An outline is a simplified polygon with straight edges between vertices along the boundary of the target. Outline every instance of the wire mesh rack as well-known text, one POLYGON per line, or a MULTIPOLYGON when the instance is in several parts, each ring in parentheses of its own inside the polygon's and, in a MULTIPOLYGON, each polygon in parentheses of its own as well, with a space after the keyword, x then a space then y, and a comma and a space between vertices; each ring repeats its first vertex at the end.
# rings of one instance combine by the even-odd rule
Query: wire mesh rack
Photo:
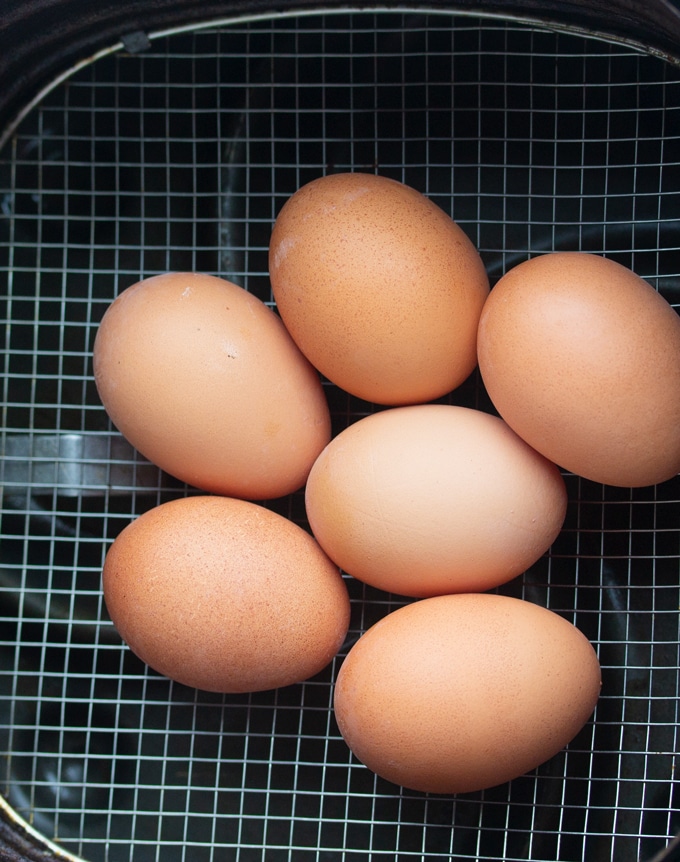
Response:
MULTIPOLYGON (((680 69, 637 48, 555 28, 480 16, 391 9, 264 16, 218 22, 118 46, 53 87, 25 118, 0 154, 0 266, 3 295, 0 610, 0 790, 20 816, 63 849, 93 862, 339 860, 552 860, 650 860, 680 828, 680 787, 674 777, 679 728, 680 480, 636 490, 609 488, 565 473, 570 503, 564 529, 550 551, 524 575, 499 590, 546 605, 574 622, 592 641, 603 667, 603 692, 593 717, 566 750, 530 774, 484 792, 447 797, 410 792, 380 780, 353 758, 339 734, 332 711, 332 680, 349 646, 370 624, 406 601, 346 578, 354 610, 347 643, 327 670, 300 685, 249 695, 215 695, 183 687, 150 671, 122 644, 105 613, 100 572, 108 545, 128 522, 153 505, 194 491, 149 465, 111 428, 94 388, 90 355, 98 323, 115 294, 141 278, 170 270, 196 270, 228 277, 272 305, 266 258, 271 227, 281 205, 302 183, 332 171, 375 171, 417 187, 453 216, 479 249, 493 283, 508 267, 538 252, 569 249, 603 253, 637 271, 677 307, 680 291, 680 69)), ((325 383, 336 432, 374 408, 325 383)), ((491 409, 477 373, 443 401, 491 409)), ((306 527, 303 497, 298 494, 267 504, 306 527)))

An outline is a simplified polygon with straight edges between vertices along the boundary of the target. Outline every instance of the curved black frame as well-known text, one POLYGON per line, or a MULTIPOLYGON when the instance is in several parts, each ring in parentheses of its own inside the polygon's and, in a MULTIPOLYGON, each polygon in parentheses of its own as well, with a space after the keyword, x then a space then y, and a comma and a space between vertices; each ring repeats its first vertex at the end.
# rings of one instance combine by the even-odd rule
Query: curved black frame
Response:
MULTIPOLYGON (((264 13, 353 6, 344 0, 208 0, 199 4, 194 0, 98 0, 97 4, 84 0, 4 0, 0 16, 0 131, 12 125, 25 107, 60 73, 135 32, 173 28, 216 18, 264 13)), ((426 4, 419 2, 410 5, 431 9, 454 9, 551 23, 638 44, 680 65, 680 8, 671 0, 512 0, 431 0, 426 4)), ((391 0, 377 4, 388 8, 397 4, 391 0)))

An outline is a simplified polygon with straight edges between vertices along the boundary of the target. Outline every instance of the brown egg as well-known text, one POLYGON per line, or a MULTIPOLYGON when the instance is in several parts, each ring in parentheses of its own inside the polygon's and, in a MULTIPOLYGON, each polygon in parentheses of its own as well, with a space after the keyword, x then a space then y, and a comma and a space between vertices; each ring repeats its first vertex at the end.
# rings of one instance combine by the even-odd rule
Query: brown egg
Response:
POLYGON ((410 596, 426 596, 463 591, 482 592, 522 574, 546 552, 563 526, 567 503, 566 485, 557 467, 526 444, 500 418, 469 408, 439 404, 394 407, 362 418, 337 435, 322 452, 310 472, 306 488, 307 515, 314 534, 329 556, 348 573, 379 589, 410 596))
POLYGON ((156 671, 187 686, 218 692, 243 692, 271 689, 300 682, 318 673, 329 664, 343 643, 349 623, 349 597, 340 573, 307 532, 288 519, 255 503, 225 497, 197 496, 167 502, 144 513, 120 532, 107 553, 103 573, 103 588, 107 609, 118 632, 134 653, 156 671))
POLYGON ((325 176, 306 184, 288 199, 277 217, 271 237, 269 263, 272 288, 280 315, 303 353, 329 380, 358 397, 382 404, 422 403, 442 396, 462 383, 476 367, 476 334, 480 311, 489 291, 488 278, 478 252, 463 230, 440 207, 416 190, 389 178, 363 173, 344 173, 325 176))
POLYGON ((509 270, 492 290, 480 319, 478 342, 480 372, 492 402, 506 422, 533 447, 565 469, 596 482, 619 486, 645 486, 671 479, 680 469, 680 317, 663 297, 631 270, 613 261, 593 254, 566 252, 535 257, 509 270))
POLYGON ((114 425, 145 457, 184 482, 210 492, 252 499, 268 499, 292 493, 304 484, 311 465, 330 438, 330 414, 318 373, 300 352, 276 314, 254 295, 223 279, 196 273, 170 273, 146 279, 124 290, 108 308, 99 326, 94 347, 94 375, 100 398, 114 425))
POLYGON ((534 603, 498 595, 469 593, 424 599, 390 613, 367 631, 351 649, 340 669, 334 695, 335 716, 341 733, 355 756, 380 777, 414 790, 444 794, 466 793, 501 784, 530 771, 554 756, 577 735, 592 714, 600 693, 601 677, 597 654, 583 634, 564 618, 534 603))

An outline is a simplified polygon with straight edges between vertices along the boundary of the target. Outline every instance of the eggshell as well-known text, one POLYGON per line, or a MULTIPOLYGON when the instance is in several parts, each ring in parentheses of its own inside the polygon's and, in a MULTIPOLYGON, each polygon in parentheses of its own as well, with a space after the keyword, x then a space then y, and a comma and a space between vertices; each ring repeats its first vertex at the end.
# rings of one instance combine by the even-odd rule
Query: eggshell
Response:
POLYGON ((283 496, 302 487, 314 460, 330 438, 330 415, 319 374, 299 351, 277 315, 255 296, 224 279, 197 273, 169 273, 144 280, 125 289, 105 311, 94 344, 94 375, 100 398, 115 427, 148 459, 181 480, 206 491, 256 500, 283 496))
POLYGON ((562 251, 533 258, 508 271, 491 292, 481 316, 478 341, 480 373, 490 397, 501 416, 528 443, 564 469, 599 483, 628 487, 651 485, 670 479, 680 470, 680 318, 668 302, 637 274, 618 263, 597 255, 562 251))
POLYGON ((549 549, 564 523, 567 503, 566 485, 557 467, 533 450, 499 418, 474 409, 442 404, 395 407, 361 418, 336 436, 321 453, 310 473, 306 488, 306 509, 312 531, 329 556, 348 573, 368 584, 390 592, 419 597, 455 592, 488 590, 521 574, 549 549))
POLYGON ((226 497, 194 496, 167 502, 148 511, 124 528, 108 550, 103 571, 103 588, 107 609, 117 630, 133 652, 156 671, 187 686, 217 692, 245 692, 276 688, 305 680, 325 668, 342 645, 349 623, 349 597, 340 573, 309 534, 293 522, 255 503, 226 497))
POLYGON ((526 773, 554 756, 577 735, 593 712, 600 693, 601 677, 597 655, 585 636, 562 616, 530 602, 493 594, 460 594, 423 599, 390 613, 367 631, 351 649, 340 669, 334 693, 335 716, 342 735, 356 757, 382 778, 410 789, 443 794, 466 793, 501 784, 526 773))
POLYGON ((468 236, 443 210, 417 190, 389 178, 365 173, 342 173, 321 177, 300 188, 286 201, 275 222, 270 242, 269 263, 272 290, 281 316, 300 349, 326 377, 353 395, 381 404, 404 404, 430 401, 454 389, 466 379, 476 366, 476 332, 481 309, 489 291, 488 278, 479 254, 468 236))

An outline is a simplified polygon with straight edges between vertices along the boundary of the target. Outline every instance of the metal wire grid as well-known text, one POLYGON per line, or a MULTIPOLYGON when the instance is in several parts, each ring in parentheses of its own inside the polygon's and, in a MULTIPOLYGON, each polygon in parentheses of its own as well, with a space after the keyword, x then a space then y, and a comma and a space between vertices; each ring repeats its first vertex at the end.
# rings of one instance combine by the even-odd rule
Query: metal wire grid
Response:
MULTIPOLYGON (((635 491, 606 488, 566 475, 571 500, 565 528, 548 556, 502 591, 545 604, 575 622, 596 646, 603 667, 604 689, 593 720, 564 752, 529 776, 481 793, 449 798, 407 792, 376 778, 350 755, 337 730, 331 709, 332 679, 347 648, 370 624, 404 601, 348 580, 354 608, 348 643, 327 671, 299 686, 247 696, 217 696, 176 685, 146 669, 119 641, 101 604, 100 573, 106 546, 133 516, 189 489, 150 467, 112 433, 92 385, 91 348, 98 321, 116 292, 144 276, 168 270, 193 269, 225 275, 271 303, 265 256, 272 223, 281 204, 302 183, 329 170, 377 170, 418 187, 454 216, 478 246, 493 279, 527 254, 568 247, 605 253, 635 269, 675 302, 680 271, 680 74, 662 60, 602 41, 496 20, 405 11, 295 16, 227 23, 157 38, 143 54, 114 53, 88 67, 49 94, 13 137, 0 163, 0 266, 4 275, 3 411, 0 712, 3 763, 0 789, 37 829, 88 860, 239 860, 520 860, 649 859, 680 826, 680 795, 673 777, 678 738, 680 501, 678 481, 635 491)), ((336 431, 372 408, 327 385, 336 431)), ((476 374, 447 400, 491 409, 476 374)), ((269 505, 305 525, 302 496, 298 494, 269 505)))

